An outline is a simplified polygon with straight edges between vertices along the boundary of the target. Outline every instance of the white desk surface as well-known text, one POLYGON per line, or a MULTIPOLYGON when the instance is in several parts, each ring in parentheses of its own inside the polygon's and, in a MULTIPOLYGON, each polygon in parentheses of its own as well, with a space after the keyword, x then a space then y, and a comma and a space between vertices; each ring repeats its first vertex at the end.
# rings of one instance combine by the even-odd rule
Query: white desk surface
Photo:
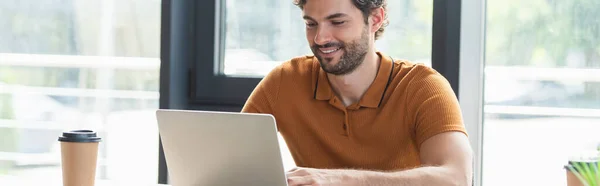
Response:
MULTIPOLYGON (((47 186, 63 186, 62 183, 61 178, 52 180, 39 180, 25 179, 17 177, 11 176, 0 176, 0 185, 3 186, 38 186, 42 185, 47 186)), ((97 180, 95 186, 129 186, 133 185, 140 186, 167 186, 169 185, 157 184, 144 184, 136 183, 133 181, 117 181, 97 180)))

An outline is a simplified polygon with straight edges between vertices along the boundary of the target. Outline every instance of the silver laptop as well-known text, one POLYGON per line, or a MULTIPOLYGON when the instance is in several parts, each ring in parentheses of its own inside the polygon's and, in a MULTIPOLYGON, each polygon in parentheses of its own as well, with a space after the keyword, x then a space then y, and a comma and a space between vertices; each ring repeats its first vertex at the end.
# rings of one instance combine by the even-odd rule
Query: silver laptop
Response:
POLYGON ((245 185, 268 186, 286 186, 287 184, 276 128, 275 120, 272 115, 202 111, 165 110, 158 110, 156 114, 169 175, 170 184, 174 186, 224 186, 245 185))

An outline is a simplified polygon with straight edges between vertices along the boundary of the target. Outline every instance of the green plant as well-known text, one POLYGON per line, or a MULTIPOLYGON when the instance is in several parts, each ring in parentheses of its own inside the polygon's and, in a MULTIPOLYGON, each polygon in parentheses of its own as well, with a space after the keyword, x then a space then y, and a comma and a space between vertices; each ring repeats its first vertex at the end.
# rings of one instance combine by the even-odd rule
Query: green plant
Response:
POLYGON ((596 186, 600 185, 600 156, 599 156, 593 160, 571 161, 568 162, 570 163, 566 166, 568 170, 574 174, 581 182, 585 186, 596 186))

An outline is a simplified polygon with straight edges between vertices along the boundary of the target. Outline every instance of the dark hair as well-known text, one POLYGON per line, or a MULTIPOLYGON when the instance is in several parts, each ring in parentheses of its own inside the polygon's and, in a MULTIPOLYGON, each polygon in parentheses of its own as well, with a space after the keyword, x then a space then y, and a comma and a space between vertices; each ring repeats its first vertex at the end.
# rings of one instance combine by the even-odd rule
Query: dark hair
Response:
MULTIPOLYGON (((387 11, 387 0, 352 0, 355 7, 359 9, 362 13, 364 18, 365 24, 368 24, 368 18, 369 16, 375 8, 382 8, 386 11, 387 11)), ((375 36, 376 41, 383 33, 385 29, 385 28, 389 23, 388 19, 387 12, 385 12, 384 13, 384 18, 382 26, 376 31, 375 36)), ((293 0, 293 3, 302 9, 303 9, 304 5, 306 4, 307 0, 293 0)))

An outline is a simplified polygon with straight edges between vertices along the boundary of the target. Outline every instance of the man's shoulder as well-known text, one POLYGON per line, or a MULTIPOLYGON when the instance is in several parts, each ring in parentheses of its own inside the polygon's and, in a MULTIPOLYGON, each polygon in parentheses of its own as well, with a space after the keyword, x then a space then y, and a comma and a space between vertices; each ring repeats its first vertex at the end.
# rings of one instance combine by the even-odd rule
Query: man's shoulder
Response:
POLYGON ((441 74, 437 71, 424 63, 406 60, 396 60, 394 62, 397 69, 396 74, 396 78, 415 80, 421 79, 432 75, 437 76, 441 76, 441 74))
POLYGON ((394 78, 398 84, 395 86, 401 86, 396 90, 401 90, 406 93, 423 94, 425 93, 423 91, 431 93, 432 92, 438 92, 443 89, 446 90, 450 90, 452 89, 447 79, 440 73, 436 70, 430 66, 423 63, 407 61, 408 60, 399 60, 395 62, 399 68, 394 78))
POLYGON ((414 62, 406 60, 395 60, 395 74, 392 75, 391 84, 392 87, 398 87, 393 90, 401 90, 401 92, 412 92, 419 91, 425 89, 435 90, 437 88, 449 86, 448 80, 440 73, 436 70, 430 66, 423 63, 418 62, 414 62))
POLYGON ((311 55, 304 55, 306 56, 301 56, 295 57, 289 60, 282 63, 279 67, 282 73, 282 74, 295 76, 302 75, 309 75, 313 73, 315 69, 316 68, 314 67, 319 65, 315 65, 315 57, 311 55))
POLYGON ((282 63, 278 65, 269 73, 264 77, 262 81, 273 81, 280 82, 277 84, 285 84, 290 83, 291 80, 295 82, 311 80, 311 77, 315 74, 313 73, 318 72, 314 70, 321 67, 319 65, 315 65, 316 61, 314 60, 314 56, 308 55, 302 56, 295 57, 282 63))

